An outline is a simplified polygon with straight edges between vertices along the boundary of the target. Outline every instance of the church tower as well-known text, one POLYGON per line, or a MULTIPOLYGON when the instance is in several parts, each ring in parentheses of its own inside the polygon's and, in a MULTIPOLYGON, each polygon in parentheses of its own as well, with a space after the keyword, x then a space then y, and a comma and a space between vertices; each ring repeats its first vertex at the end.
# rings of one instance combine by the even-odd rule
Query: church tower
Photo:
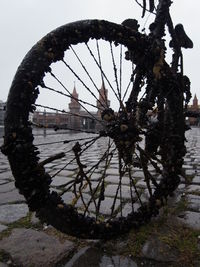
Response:
POLYGON ((193 101, 193 108, 194 110, 198 110, 198 100, 196 94, 195 95, 193 101))
POLYGON ((70 116, 70 127, 73 129, 71 130, 76 129, 80 129, 81 125, 81 120, 79 116, 77 116, 81 114, 80 113, 81 108, 80 104, 78 100, 78 93, 77 93, 75 85, 74 86, 74 87, 71 98, 71 102, 69 103, 69 107, 70 113, 73 113, 70 116))
MULTIPOLYGON (((108 100, 108 91, 105 87, 104 81, 102 81, 102 85, 100 89, 99 90, 99 98, 96 104, 97 108, 97 116, 100 121, 102 119, 101 116, 102 111, 110 107, 110 100, 108 100)), ((97 122, 96 126, 96 130, 99 131, 102 129, 102 124, 99 122, 97 122)))
POLYGON ((104 81, 102 81, 102 85, 100 89, 99 90, 99 101, 97 101, 97 106, 98 112, 97 110, 98 115, 100 115, 100 111, 110 107, 110 100, 108 100, 108 91, 105 87, 104 81))

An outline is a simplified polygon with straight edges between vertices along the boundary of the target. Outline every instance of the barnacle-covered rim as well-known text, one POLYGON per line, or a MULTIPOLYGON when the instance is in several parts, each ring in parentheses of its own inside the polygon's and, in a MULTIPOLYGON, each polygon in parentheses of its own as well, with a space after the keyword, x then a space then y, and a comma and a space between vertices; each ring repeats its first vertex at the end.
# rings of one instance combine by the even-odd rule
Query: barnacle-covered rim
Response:
MULTIPOLYGON (((126 27, 105 21, 95 20, 86 20, 67 24, 51 32, 39 41, 27 54, 19 67, 15 76, 9 94, 5 122, 5 136, 2 150, 8 157, 12 171, 16 181, 16 186, 24 196, 31 211, 36 211, 37 216, 43 221, 66 233, 81 237, 92 238, 109 238, 126 232, 132 227, 137 227, 149 221, 151 217, 157 215, 160 207, 165 203, 167 196, 173 192, 179 183, 179 176, 184 154, 184 128, 179 126, 184 124, 181 116, 182 98, 180 101, 180 92, 176 93, 173 88, 180 86, 179 81, 170 74, 168 67, 162 69, 162 74, 156 65, 162 54, 162 49, 153 45, 150 38, 126 27), (54 191, 49 191, 52 178, 46 171, 40 161, 38 148, 33 144, 34 140, 29 116, 35 109, 35 102, 39 95, 38 86, 45 87, 43 79, 47 73, 51 73, 51 64, 64 59, 64 54, 72 45, 85 44, 92 39, 97 40, 101 39, 107 42, 125 46, 129 52, 129 60, 133 61, 136 66, 137 74, 135 80, 135 86, 127 102, 127 106, 120 109, 120 113, 117 117, 117 125, 112 123, 114 115, 112 109, 106 108, 102 113, 102 119, 106 120, 106 128, 97 134, 108 137, 113 140, 122 159, 127 169, 133 163, 130 153, 126 153, 123 143, 125 141, 133 144, 131 148, 132 150, 140 139, 141 129, 144 122, 144 117, 129 131, 129 125, 139 108, 140 112, 146 114, 149 108, 145 101, 157 103, 162 115, 159 121, 161 126, 159 130, 162 137, 161 155, 166 160, 162 167, 161 178, 158 183, 152 179, 155 187, 154 194, 149 187, 150 195, 149 200, 136 211, 130 212, 126 217, 120 216, 104 221, 80 213, 70 204, 65 204, 61 197, 54 191), (146 97, 138 106, 138 91, 145 76, 147 80, 146 97), (123 140, 124 132, 128 133, 135 132, 134 138, 123 140), (162 89, 164 97, 159 97, 158 87, 162 89), (166 139, 169 145, 173 146, 173 151, 166 146, 166 139), (176 102, 176 111, 171 109, 176 102), (123 135, 115 134, 120 129, 123 135), (169 92, 164 88, 170 84, 169 92), (173 128, 168 124, 173 122, 173 128), (153 97, 149 97, 153 91, 153 97)), ((142 168, 147 181, 148 171, 145 165, 146 152, 139 148, 142 168)), ((78 143, 73 149, 78 163, 78 154, 80 148, 78 143)), ((82 165, 78 164, 80 171, 82 165)), ((152 134, 151 129, 148 133, 152 134)))

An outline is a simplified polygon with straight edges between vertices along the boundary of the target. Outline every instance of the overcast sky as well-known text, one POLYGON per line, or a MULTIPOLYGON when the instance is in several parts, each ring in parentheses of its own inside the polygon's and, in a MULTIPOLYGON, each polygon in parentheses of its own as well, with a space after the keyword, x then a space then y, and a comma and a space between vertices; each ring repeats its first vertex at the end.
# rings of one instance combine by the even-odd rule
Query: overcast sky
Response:
MULTIPOLYGON (((0 100, 6 101, 10 85, 18 66, 25 55, 35 43, 50 31, 57 27, 72 21, 91 18, 104 19, 118 23, 120 23, 127 18, 134 18, 138 19, 142 29, 147 16, 141 22, 141 10, 134 0, 58 0, 0 0, 0 31, 1 35, 0 48, 0 100)), ((184 56, 184 72, 190 77, 192 90, 192 94, 196 93, 200 101, 199 79, 200 73, 199 69, 200 55, 200 47, 199 20, 200 0, 174 0, 171 13, 173 18, 174 24, 179 23, 183 23, 186 31, 194 43, 194 49, 183 50, 184 56)), ((154 19, 152 14, 149 20, 154 19)))

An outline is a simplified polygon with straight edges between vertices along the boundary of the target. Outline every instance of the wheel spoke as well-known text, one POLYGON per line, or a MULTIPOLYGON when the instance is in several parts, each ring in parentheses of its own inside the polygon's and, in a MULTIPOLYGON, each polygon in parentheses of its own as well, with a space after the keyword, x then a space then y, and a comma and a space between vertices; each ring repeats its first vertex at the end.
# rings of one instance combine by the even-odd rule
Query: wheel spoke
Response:
MULTIPOLYGON (((44 105, 39 104, 35 104, 36 107, 41 107, 45 109, 47 109, 58 112, 66 114, 71 115, 82 118, 88 118, 87 116, 79 114, 80 113, 67 112, 69 111, 62 110, 52 107, 44 105)), ((95 120, 95 121, 102 122, 102 121, 97 119, 96 117, 95 120)))
MULTIPOLYGON (((78 60, 84 70, 92 83, 96 89, 99 94, 101 95, 100 90, 99 91, 98 87, 94 81, 94 80, 89 73, 86 67, 83 63, 73 47, 72 46, 70 47, 78 60)), ((106 100, 106 102, 108 108, 108 104, 106 100)))
POLYGON ((122 102, 122 45, 120 45, 120 74, 119 87, 119 91, 120 99, 122 102))
POLYGON ((74 75, 81 83, 85 88, 96 100, 101 106, 103 108, 105 108, 104 103, 102 103, 90 89, 85 83, 76 73, 65 60, 62 60, 62 61, 64 64, 74 75))
MULTIPOLYGON (((93 108, 97 109, 97 106, 94 105, 86 101, 81 100, 83 99, 79 99, 75 98, 69 91, 69 94, 66 94, 61 91, 51 88, 45 85, 43 85, 44 90, 45 89, 49 89, 47 90, 52 91, 56 93, 71 99, 73 99, 79 103, 89 106, 93 108)), ((101 108, 100 106, 100 110, 104 110, 101 108)), ((66 89, 67 91, 69 90, 67 89, 66 89)))
POLYGON ((115 91, 115 90, 111 84, 109 80, 101 67, 95 57, 93 53, 89 47, 88 44, 86 44, 88 49, 90 53, 93 57, 95 61, 95 62, 99 68, 102 74, 102 75, 106 80, 110 87, 116 98, 119 102, 120 104, 120 100, 115 91))
MULTIPOLYGON (((96 120, 96 117, 89 111, 87 111, 89 110, 85 108, 82 104, 77 101, 79 100, 76 100, 85 111, 92 117, 96 120)), ((54 76, 55 80, 57 80, 60 85, 65 89, 67 90, 63 83, 51 72, 50 72, 53 78, 54 76)), ((99 121, 99 123, 103 125, 102 121, 99 121)))
MULTIPOLYGON (((96 137, 91 140, 86 142, 81 145, 80 146, 80 147, 85 146, 87 146, 79 152, 79 157, 97 141, 101 136, 98 136, 96 137)), ((66 164, 59 170, 53 175, 51 176, 52 178, 56 176, 63 170, 67 168, 67 166, 69 166, 74 160, 75 162, 76 157, 75 157, 66 164)), ((71 148, 68 152, 64 152, 67 154, 67 153, 72 151, 72 150, 71 148)))
POLYGON ((117 69, 114 56, 113 52, 112 43, 110 43, 110 48, 112 61, 114 73, 116 86, 118 94, 119 102, 120 100, 120 105, 122 104, 121 99, 121 95, 120 90, 119 86, 120 88, 118 81, 117 69))
MULTIPOLYGON (((145 180, 147 184, 148 190, 151 191, 150 184, 150 179, 151 181, 155 187, 158 187, 158 184, 155 179, 148 170, 148 159, 142 149, 139 149, 141 163, 145 177, 145 180)), ((154 164, 154 167, 155 165, 157 169, 158 168, 157 165, 154 164)), ((152 161, 151 162, 152 164, 152 161)))
POLYGON ((88 137, 84 138, 80 138, 67 140, 69 139, 67 139, 59 141, 50 142, 44 143, 40 143, 34 145, 39 146, 54 144, 63 143, 61 144, 66 144, 77 141, 89 140, 95 138, 93 137, 88 137))
POLYGON ((115 216, 118 214, 114 214, 115 208, 117 197, 120 191, 120 207, 121 217, 122 215, 122 201, 121 188, 121 184, 123 175, 122 168, 122 159, 120 153, 118 153, 119 163, 119 167, 118 165, 119 171, 119 178, 118 187, 117 187, 113 202, 111 209, 111 217, 115 216))
MULTIPOLYGON (((102 69, 101 56, 100 51, 99 44, 98 40, 96 40, 96 44, 98 56, 100 70, 103 70, 102 69)), ((105 86, 103 86, 104 93, 103 97, 101 94, 102 99, 106 98, 105 99, 105 102, 108 109, 109 107, 106 91, 105 86)), ((104 85, 104 77, 102 71, 101 71, 101 75, 102 85, 104 85)), ((95 59, 95 63, 96 62, 96 58, 92 57, 95 59)), ((93 54, 91 55, 93 56, 93 54)))
POLYGON ((105 164, 104 171, 100 178, 96 187, 91 193, 91 197, 87 205, 87 209, 85 209, 84 214, 85 215, 88 210, 89 206, 97 193, 99 189, 99 188, 101 184, 100 194, 98 199, 98 203, 97 206, 95 201, 96 215, 96 219, 98 219, 101 202, 103 200, 104 200, 105 179, 106 172, 108 168, 110 162, 113 156, 113 152, 115 149, 114 150, 110 152, 109 151, 111 147, 110 141, 109 140, 108 148, 104 153, 103 155, 95 166, 94 166, 87 172, 90 173, 91 171, 91 170, 99 166, 101 162, 106 161, 105 164), (110 159, 107 158, 110 156, 110 159))
MULTIPOLYGON (((130 187, 132 188, 133 187, 136 194, 137 198, 139 201, 141 206, 143 206, 143 204, 141 200, 140 195, 136 186, 135 182, 132 177, 131 170, 129 167, 128 172, 128 173, 130 181, 130 187)), ((132 204, 134 202, 132 197, 132 204)), ((132 190, 131 191, 132 193, 132 190)))

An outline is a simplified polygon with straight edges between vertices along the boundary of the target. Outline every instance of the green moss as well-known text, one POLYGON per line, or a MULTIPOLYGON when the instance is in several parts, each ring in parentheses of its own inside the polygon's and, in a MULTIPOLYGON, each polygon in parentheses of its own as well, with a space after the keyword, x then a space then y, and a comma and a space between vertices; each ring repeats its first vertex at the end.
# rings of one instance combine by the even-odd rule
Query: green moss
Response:
POLYGON ((46 234, 53 236, 58 238, 61 243, 63 243, 67 240, 69 240, 75 243, 77 243, 81 242, 80 240, 75 237, 71 236, 61 232, 58 230, 52 227, 48 228, 45 231, 46 234))
POLYGON ((129 235, 128 239, 127 250, 123 252, 125 252, 125 254, 132 255, 133 257, 137 257, 141 256, 142 247, 154 231, 158 231, 157 230, 158 225, 156 223, 155 225, 151 223, 148 225, 142 226, 140 229, 136 230, 132 230, 129 235))
POLYGON ((171 248, 176 250, 178 252, 179 256, 177 259, 177 263, 181 266, 194 266, 195 262, 200 261, 200 251, 198 247, 198 236, 200 235, 200 231, 196 231, 188 228, 181 225, 173 225, 175 226, 169 228, 169 232, 168 230, 167 233, 159 235, 159 239, 165 243, 171 248))
POLYGON ((184 175, 185 181, 186 183, 190 184, 195 176, 196 175, 184 175))
POLYGON ((175 216, 178 215, 186 210, 187 210, 188 202, 188 201, 186 197, 181 197, 181 199, 176 203, 174 204, 176 205, 170 205, 172 204, 167 205, 162 208, 162 218, 160 219, 166 220, 167 218, 167 217, 175 215, 175 216))
MULTIPOLYGON (((167 218, 163 216, 156 221, 142 227, 137 231, 135 230, 131 231, 127 239, 127 245, 122 253, 126 255, 131 255, 134 257, 142 257, 142 249, 145 243, 150 237, 155 236, 159 238, 159 240, 163 242, 168 245, 170 249, 175 250, 177 255, 177 260, 173 264, 173 266, 179 266, 190 267, 194 266, 200 262, 200 251, 198 243, 200 234, 200 231, 196 231, 188 228, 175 221, 169 219, 170 217, 167 218)), ((181 209, 183 204, 181 201, 181 209)))
POLYGON ((134 257, 141 257, 142 249, 145 243, 150 237, 154 236, 158 237, 161 241, 165 243, 172 249, 176 250, 178 256, 176 261, 173 266, 188 266, 186 267, 194 266, 195 262, 200 262, 200 250, 198 246, 198 238, 200 235, 200 231, 196 231, 188 228, 181 224, 178 220, 174 219, 176 215, 186 210, 188 203, 187 198, 182 197, 174 207, 168 206, 163 207, 160 217, 147 225, 141 227, 140 229, 131 231, 127 239, 127 245, 123 253, 126 255, 131 255, 134 257))
MULTIPOLYGON (((31 222, 32 213, 30 211, 25 218, 24 216, 22 219, 21 219, 17 221, 7 225, 8 227, 8 228, 0 233, 0 240, 7 236, 9 236, 12 230, 16 228, 33 228, 33 226, 31 222)), ((36 224, 38 225, 34 225, 34 227, 41 228, 42 230, 42 226, 41 223, 36 224)))
POLYGON ((181 197, 180 201, 177 203, 176 202, 176 206, 173 208, 172 209, 170 213, 173 215, 177 215, 182 212, 186 210, 187 210, 188 202, 188 201, 186 197, 181 197))
POLYGON ((32 214, 30 213, 28 213, 28 215, 17 221, 12 223, 12 224, 9 225, 9 227, 13 228, 17 228, 21 227, 28 228, 31 226, 31 218, 32 214))

